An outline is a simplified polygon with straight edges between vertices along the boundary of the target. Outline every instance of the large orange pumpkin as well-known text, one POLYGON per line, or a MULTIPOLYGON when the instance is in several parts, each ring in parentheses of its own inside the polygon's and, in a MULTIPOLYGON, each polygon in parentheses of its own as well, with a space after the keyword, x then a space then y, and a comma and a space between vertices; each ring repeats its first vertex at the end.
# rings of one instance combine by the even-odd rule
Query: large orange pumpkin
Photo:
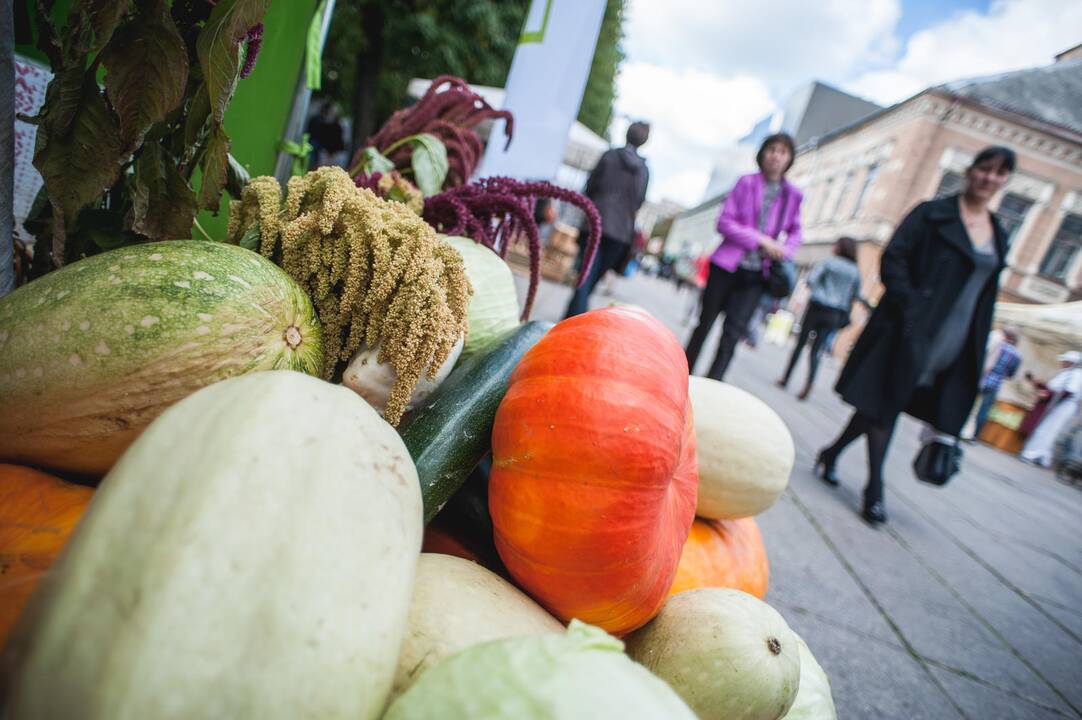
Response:
POLYGON ((621 307, 593 311, 559 323, 528 351, 511 376, 508 391, 497 412, 492 436, 493 456, 489 501, 497 549, 512 577, 554 615, 567 622, 574 617, 620 635, 649 622, 665 601, 694 515, 698 479, 685 354, 674 336, 659 322, 641 310, 621 307))
POLYGON ((733 520, 712 520, 696 519, 683 549, 675 579, 669 594, 673 595, 687 590, 711 587, 724 587, 738 589, 763 599, 768 591, 769 565, 759 528, 753 517, 733 520))
POLYGON ((83 513, 92 495, 92 488, 72 484, 33 469, 0 463, 0 649, 4 645, 7 635, 40 578, 49 570, 83 513))

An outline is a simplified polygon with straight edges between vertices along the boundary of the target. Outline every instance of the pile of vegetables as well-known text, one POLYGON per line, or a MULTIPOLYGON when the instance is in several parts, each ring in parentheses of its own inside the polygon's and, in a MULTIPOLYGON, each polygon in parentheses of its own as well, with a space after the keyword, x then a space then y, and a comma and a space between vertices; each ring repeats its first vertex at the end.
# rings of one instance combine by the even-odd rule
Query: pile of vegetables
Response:
MULTIPOLYGON (((0 524, 0 557, 28 558, 0 586, 0 633, 7 633, 0 683, 10 717, 298 717, 709 718, 834 717, 826 676, 781 617, 757 597, 721 585, 747 585, 765 593, 765 557, 753 519, 693 519, 699 485, 694 394, 676 338, 643 310, 609 307, 555 325, 528 323, 497 336, 459 365, 396 429, 358 394, 308 373, 268 369, 215 381, 167 408, 129 445, 93 491, 23 467, 0 466, 5 492, 0 524), (486 499, 501 563, 489 567, 468 558, 464 544, 430 524, 491 446, 494 461, 486 499)), ((267 261, 242 247, 212 245, 260 267, 267 261)))
MULTIPOLYGON (((479 153, 472 126, 498 115, 455 79, 439 79, 417 107, 395 115, 358 158, 358 175, 327 167, 289 180, 285 193, 273 178, 254 178, 236 193, 226 242, 134 238, 118 228, 91 257, 52 256, 62 266, 0 300, 0 713, 15 718, 531 718, 834 718, 827 676, 782 617, 765 603, 769 564, 755 517, 783 493, 793 462, 792 438, 776 414, 747 392, 689 375, 684 353, 673 334, 642 308, 598 309, 556 324, 527 321, 537 286, 538 235, 532 212, 537 197, 557 197, 582 207, 591 223, 583 274, 596 251, 601 225, 589 201, 546 184, 471 178, 479 153), (521 312, 505 253, 523 237, 535 254, 530 289, 521 312)), ((243 76, 258 49, 263 3, 221 0, 195 24, 228 27, 219 48, 243 76)), ((103 26, 102 3, 77 3, 76 20, 105 37, 132 18, 128 9, 103 26)), ((220 101, 197 128, 218 135, 220 101)), ((191 161, 217 171, 221 146, 191 161)), ((80 208, 57 206, 60 232, 80 208)), ((165 5, 149 3, 138 13, 164 13, 165 5)))

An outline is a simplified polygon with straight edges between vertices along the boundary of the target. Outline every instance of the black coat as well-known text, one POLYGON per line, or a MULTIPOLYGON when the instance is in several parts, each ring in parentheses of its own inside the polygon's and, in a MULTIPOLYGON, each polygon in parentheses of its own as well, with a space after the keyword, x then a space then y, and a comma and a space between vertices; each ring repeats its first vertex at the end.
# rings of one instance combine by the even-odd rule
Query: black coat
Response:
POLYGON ((649 180, 649 174, 645 160, 630 146, 608 150, 602 156, 588 178, 584 193, 596 206, 602 221, 602 236, 629 245, 634 237, 636 213, 644 201, 649 180))
POLYGON ((992 217, 999 264, 981 292, 963 349, 953 364, 939 374, 932 388, 916 387, 932 341, 975 268, 975 253, 960 215, 958 195, 921 203, 903 220, 882 255, 880 273, 886 291, 850 355, 836 386, 843 399, 858 411, 883 423, 891 420, 903 411, 936 427, 940 431, 958 436, 976 399, 988 335, 991 328, 998 281, 1007 253, 1007 238, 996 217, 992 217))

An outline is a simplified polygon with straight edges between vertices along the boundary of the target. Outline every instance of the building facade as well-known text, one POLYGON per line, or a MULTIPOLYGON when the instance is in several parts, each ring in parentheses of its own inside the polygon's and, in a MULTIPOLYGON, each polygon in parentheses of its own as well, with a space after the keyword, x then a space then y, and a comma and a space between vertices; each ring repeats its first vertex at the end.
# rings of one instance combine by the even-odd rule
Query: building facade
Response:
POLYGON ((1001 300, 1031 303, 1058 303, 1082 297, 1082 60, 1063 55, 1052 66, 937 86, 802 147, 789 177, 806 191, 802 217, 805 242, 796 259, 805 267, 828 255, 833 241, 844 234, 861 240, 861 260, 866 292, 874 298, 881 290, 877 273, 879 256, 898 223, 920 201, 961 191, 965 169, 979 150, 990 145, 1004 145, 1017 151, 1018 168, 992 205, 1010 235, 1011 247, 1001 286, 1001 300))
POLYGON ((703 200, 717 198, 728 190, 739 176, 755 170, 754 157, 761 143, 769 134, 784 132, 792 135, 798 147, 881 109, 879 105, 854 96, 818 81, 814 81, 802 86, 792 93, 777 111, 759 121, 748 134, 738 140, 737 151, 739 155, 735 160, 728 154, 718 159, 712 171, 703 200))

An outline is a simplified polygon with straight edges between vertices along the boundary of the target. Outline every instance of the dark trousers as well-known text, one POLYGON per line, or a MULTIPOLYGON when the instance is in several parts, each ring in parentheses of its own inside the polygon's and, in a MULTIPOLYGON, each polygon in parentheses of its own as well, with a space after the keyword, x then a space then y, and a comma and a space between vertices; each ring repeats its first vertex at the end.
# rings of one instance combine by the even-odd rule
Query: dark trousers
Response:
POLYGON ((797 342, 782 380, 783 385, 787 385, 810 335, 814 333, 809 361, 809 373, 807 383, 808 389, 813 385, 823 348, 832 331, 842 326, 845 321, 844 311, 814 302, 810 302, 801 323, 801 327, 797 342))
POLYGON ((603 236, 600 242, 600 246, 585 280, 581 286, 577 288, 571 298, 564 317, 568 318, 586 312, 589 308, 589 297, 598 283, 608 271, 616 269, 621 263, 629 251, 629 244, 603 236))
POLYGON ((864 491, 865 508, 883 500, 884 496, 883 468, 896 423, 896 416, 885 422, 877 421, 856 411, 840 436, 832 445, 823 450, 820 457, 828 466, 833 466, 841 452, 850 444, 862 435, 866 435, 869 473, 868 482, 864 491))
POLYGON ((719 348, 707 376, 718 381, 722 380, 731 360, 738 342, 746 335, 749 321, 765 289, 765 283, 760 271, 741 269, 731 272, 711 264, 706 285, 702 293, 700 317, 698 325, 693 332, 686 349, 689 372, 693 373, 701 348, 719 313, 724 312, 725 316, 719 348))

